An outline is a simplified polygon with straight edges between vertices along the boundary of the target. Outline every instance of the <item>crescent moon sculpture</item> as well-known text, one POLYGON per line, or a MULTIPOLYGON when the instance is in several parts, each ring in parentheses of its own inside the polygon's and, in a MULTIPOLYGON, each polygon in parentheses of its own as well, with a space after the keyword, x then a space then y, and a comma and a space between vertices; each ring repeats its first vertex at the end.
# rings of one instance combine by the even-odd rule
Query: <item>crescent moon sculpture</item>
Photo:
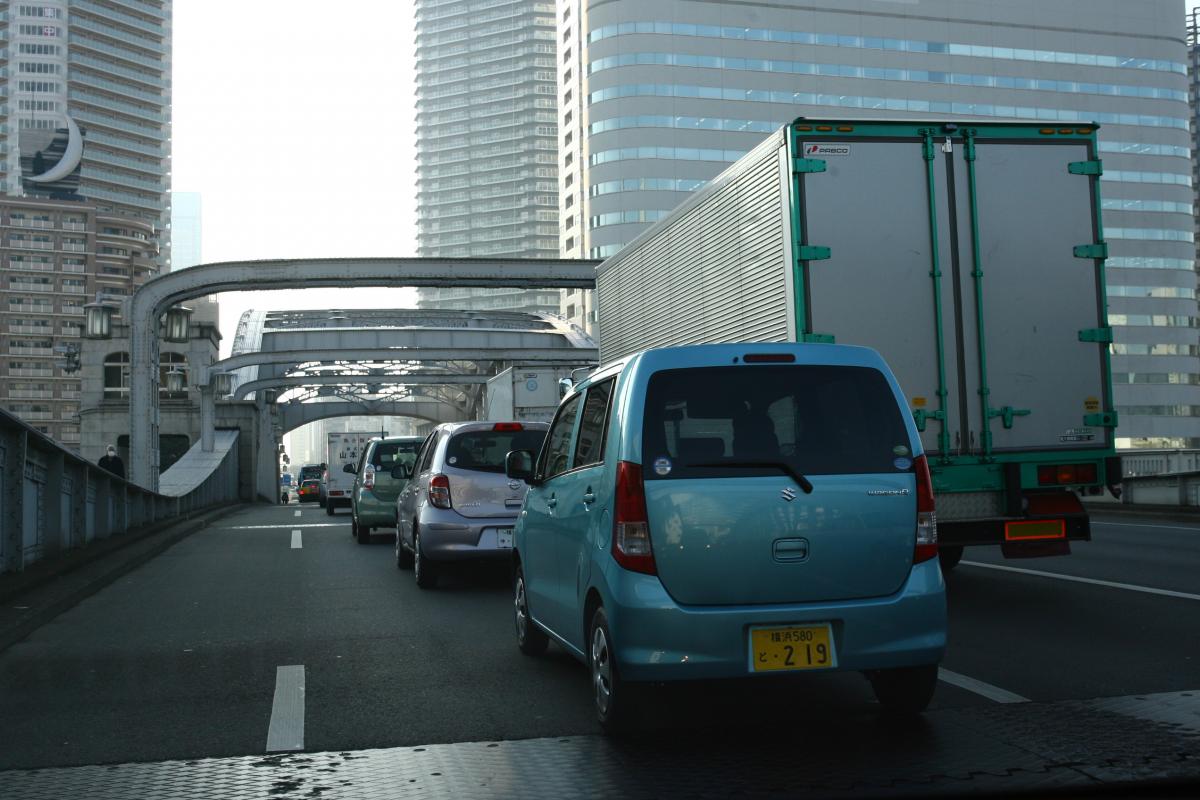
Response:
POLYGON ((83 142, 81 132, 72 118, 65 115, 68 131, 68 142, 63 155, 57 164, 42 174, 34 176, 27 176, 27 180, 38 183, 50 183, 58 181, 70 175, 78 166, 81 160, 83 152, 83 142))

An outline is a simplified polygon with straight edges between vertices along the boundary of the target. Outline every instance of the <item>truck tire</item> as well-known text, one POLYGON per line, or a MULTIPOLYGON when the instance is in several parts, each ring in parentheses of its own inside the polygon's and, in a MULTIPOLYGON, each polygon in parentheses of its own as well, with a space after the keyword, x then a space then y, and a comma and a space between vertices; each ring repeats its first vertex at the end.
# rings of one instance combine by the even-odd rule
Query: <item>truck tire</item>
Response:
POLYGON ((323 504, 327 515, 332 516, 334 515, 334 507, 331 501, 327 501, 323 504))
POLYGON ((941 567, 943 573, 949 572, 955 568, 959 563, 963 555, 964 546, 940 546, 938 554, 941 567))

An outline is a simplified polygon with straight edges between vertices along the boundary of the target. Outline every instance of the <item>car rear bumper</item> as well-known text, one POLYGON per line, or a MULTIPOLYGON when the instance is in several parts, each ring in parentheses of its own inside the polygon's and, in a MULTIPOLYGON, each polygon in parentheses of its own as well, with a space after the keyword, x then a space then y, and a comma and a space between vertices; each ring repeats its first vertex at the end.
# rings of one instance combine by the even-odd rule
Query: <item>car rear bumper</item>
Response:
POLYGON ((427 507, 418 523, 423 556, 433 560, 444 561, 482 559, 507 559, 511 557, 512 547, 500 547, 498 533, 502 528, 511 532, 516 522, 516 516, 484 518, 466 518, 451 510, 439 510, 431 514, 427 507))
POLYGON ((627 679, 638 681, 658 681, 744 677, 752 674, 749 669, 749 631, 752 626, 831 623, 838 670, 869 670, 939 663, 946 648, 947 624, 945 588, 937 558, 915 566, 901 590, 889 596, 864 600, 806 604, 718 607, 681 606, 672 599, 656 576, 638 574, 610 565, 609 584, 614 593, 606 606, 620 668, 627 679))
POLYGON ((394 527, 396 518, 396 499, 382 500, 369 490, 364 489, 359 491, 355 499, 355 515, 360 526, 371 527, 394 527))

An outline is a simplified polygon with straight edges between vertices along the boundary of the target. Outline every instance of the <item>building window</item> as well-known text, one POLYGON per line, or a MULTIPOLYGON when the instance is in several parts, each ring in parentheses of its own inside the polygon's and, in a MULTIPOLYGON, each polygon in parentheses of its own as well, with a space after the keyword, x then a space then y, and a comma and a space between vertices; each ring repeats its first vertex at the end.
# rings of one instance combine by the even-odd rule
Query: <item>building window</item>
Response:
POLYGON ((107 355, 104 360, 104 399, 128 399, 130 378, 130 356, 126 351, 107 355))

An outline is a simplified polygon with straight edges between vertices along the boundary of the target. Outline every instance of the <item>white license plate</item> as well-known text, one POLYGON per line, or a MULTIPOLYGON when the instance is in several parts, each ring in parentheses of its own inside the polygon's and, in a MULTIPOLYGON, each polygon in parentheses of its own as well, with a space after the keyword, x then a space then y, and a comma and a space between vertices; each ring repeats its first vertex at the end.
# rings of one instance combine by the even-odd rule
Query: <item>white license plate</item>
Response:
POLYGON ((505 529, 497 529, 497 547, 501 549, 511 549, 513 545, 513 529, 509 528, 505 529))

